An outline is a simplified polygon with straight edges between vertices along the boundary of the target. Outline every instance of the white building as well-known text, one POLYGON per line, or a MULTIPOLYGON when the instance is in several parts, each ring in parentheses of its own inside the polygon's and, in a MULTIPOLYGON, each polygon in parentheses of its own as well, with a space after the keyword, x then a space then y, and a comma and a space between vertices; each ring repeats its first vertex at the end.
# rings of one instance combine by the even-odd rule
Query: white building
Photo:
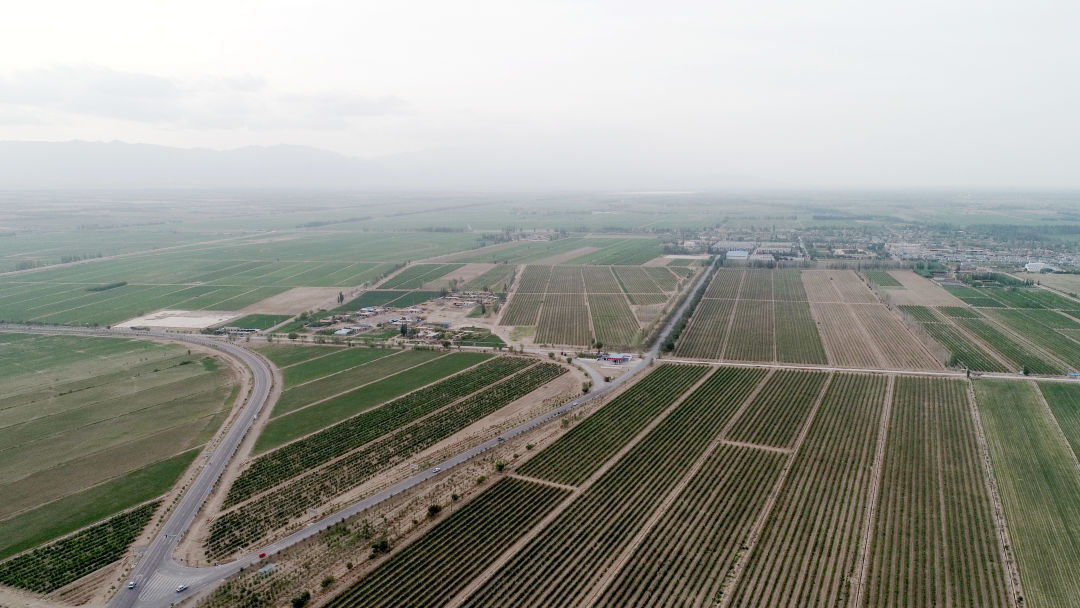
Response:
POLYGON ((1044 271, 1056 271, 1057 269, 1050 265, 1045 263, 1039 262, 1030 262, 1025 265, 1025 270, 1028 272, 1038 273, 1044 271))

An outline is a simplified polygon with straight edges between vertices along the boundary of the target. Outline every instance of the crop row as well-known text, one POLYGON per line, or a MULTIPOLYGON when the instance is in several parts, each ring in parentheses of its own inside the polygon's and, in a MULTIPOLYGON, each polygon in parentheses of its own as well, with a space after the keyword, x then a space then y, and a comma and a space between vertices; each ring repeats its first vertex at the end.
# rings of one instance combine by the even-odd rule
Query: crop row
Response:
POLYGON ((884 364, 892 369, 941 369, 943 364, 933 356, 898 316, 881 304, 872 305, 855 305, 850 307, 865 329, 869 340, 873 342, 884 357, 884 364))
POLYGON ((724 268, 720 268, 716 272, 706 289, 704 298, 720 298, 735 299, 739 297, 739 293, 745 271, 724 268))
POLYGON ((904 287, 901 283, 886 271, 868 271, 863 274, 869 282, 882 287, 904 287))
POLYGON ((988 322, 978 319, 962 319, 957 319, 958 323, 977 337, 983 342, 1011 361, 1024 368, 1030 373, 1039 374, 1055 374, 1061 371, 1057 366, 1030 352, 1025 346, 1020 344, 988 322))
POLYGON ((773 286, 772 288, 774 270, 764 269, 751 269, 746 271, 739 298, 746 300, 773 300, 773 286))
POLYGON ((828 302, 814 302, 811 306, 815 317, 820 323, 820 334, 827 351, 833 359, 832 364, 849 367, 876 367, 881 364, 874 348, 868 340, 866 334, 859 325, 850 306, 844 303, 828 302))
POLYGON ((943 346, 950 354, 949 367, 964 367, 972 370, 994 372, 1005 372, 1010 371, 994 358, 986 353, 979 346, 950 323, 924 323, 923 327, 932 338, 943 346))
POLYGON ((721 445, 707 460, 653 530, 649 533, 599 599, 596 605, 616 608, 626 606, 710 606, 723 586, 725 575, 737 559, 755 520, 787 457, 779 453, 749 448, 721 445))
POLYGON ((760 370, 726 368, 719 370, 681 403, 622 458, 609 469, 540 534, 504 565, 465 602, 465 606, 498 606, 579 605, 594 589, 598 578, 611 567, 649 518, 716 438, 760 380, 760 370))
POLYGON ((906 314, 910 316, 915 320, 921 323, 939 323, 943 321, 934 311, 932 308, 926 306, 910 305, 900 305, 899 309, 906 314))
POLYGON ((809 305, 804 296, 802 300, 792 301, 784 301, 778 300, 774 302, 777 360, 790 363, 827 364, 827 357, 809 305))
POLYGON ((208 554, 213 557, 221 557, 258 540, 268 532, 283 526, 292 520, 363 483, 388 466, 430 447, 567 372, 565 368, 553 363, 540 363, 453 405, 368 443, 323 467, 289 482, 224 514, 213 521, 206 544, 208 554))
POLYGON ((501 318, 500 325, 515 326, 536 326, 537 320, 544 297, 542 293, 534 293, 517 291, 513 296, 501 318))
POLYGON ((585 285, 582 276, 582 271, 580 267, 574 266, 554 266, 545 292, 552 293, 579 294, 585 292, 585 285))
POLYGON ((658 368, 573 428, 551 446, 524 464, 519 470, 524 474, 570 484, 580 484, 657 415, 669 406, 709 371, 707 367, 666 364, 658 368))
POLYGON ((734 606, 827 606, 848 605, 850 578, 855 569, 855 561, 863 520, 887 379, 879 376, 836 374, 829 388, 763 528, 757 544, 746 559, 745 569, 731 592, 734 606))
POLYGON ((773 361, 775 352, 774 312, 771 301, 760 301, 740 299, 737 304, 730 337, 727 342, 723 357, 728 360, 751 361, 773 361))
POLYGON ((641 267, 657 285, 658 287, 667 292, 671 292, 677 289, 680 278, 674 274, 667 268, 662 266, 656 267, 647 267, 641 267))
POLYGON ((792 269, 774 270, 774 297, 776 300, 795 301, 807 301, 807 296, 802 281, 800 271, 792 269))
POLYGON ((400 289, 418 289, 428 282, 461 268, 465 264, 417 264, 407 268, 381 284, 379 288, 400 289))
POLYGON ((640 328, 634 315, 623 295, 597 295, 591 294, 587 297, 597 340, 607 346, 626 345, 633 344, 640 328))
POLYGON ((1011 310, 998 310, 991 313, 1001 323, 1075 368, 1080 368, 1080 343, 1055 331, 1053 327, 1046 325, 1040 318, 1030 315, 1031 311, 1011 310))
POLYGON ((589 314, 583 294, 546 294, 535 334, 535 342, 541 344, 587 345, 592 342, 589 321, 589 314))
POLYGON ((516 539, 523 534, 568 494, 568 490, 509 477, 501 480, 426 533, 327 604, 328 608, 409 606, 414 608, 443 606, 516 539))
POLYGON ((160 503, 154 502, 120 514, 68 537, 0 563, 0 583, 41 593, 48 593, 64 586, 119 559, 147 524, 160 503))
POLYGON ((883 463, 875 528, 871 531, 865 605, 886 607, 953 606, 1007 607, 1011 604, 981 461, 977 449, 974 422, 969 409, 965 382, 938 378, 897 377, 883 463))
POLYGON ((797 434, 804 424, 828 377, 827 373, 789 370, 779 370, 772 375, 741 417, 736 422, 727 436, 732 440, 781 448, 790 448, 797 434))
POLYGON ((627 293, 661 293, 664 291, 643 268, 635 266, 615 266, 613 269, 623 287, 627 293))
POLYGON ((239 503, 256 494, 328 461, 396 429, 403 424, 432 412, 530 365, 532 360, 518 357, 499 357, 429 386, 415 391, 372 410, 365 412, 260 456, 233 482, 225 501, 226 507, 239 503))
POLYGON ((622 294, 622 290, 617 281, 610 266, 585 266, 581 268, 584 279, 586 291, 591 294, 622 294))
POLYGON ((979 380, 974 382, 977 403, 1008 528, 1011 548, 1014 552, 1023 591, 1023 605, 1044 608, 1072 608, 1080 604, 1080 540, 1080 475, 1077 470, 1076 456, 1060 438, 1061 430, 1039 399, 1038 388, 1031 383, 1002 380, 979 380))
MULTIPOLYGON (((734 310, 736 300, 703 298, 694 310, 689 322, 675 346, 676 356, 710 359, 721 359, 725 335, 727 334, 730 318, 734 310)), ((717 271, 718 276, 724 271, 717 271)))
POLYGON ((536 293, 541 294, 545 293, 551 272, 552 266, 529 265, 525 267, 520 280, 516 288, 516 294, 527 293, 536 293))

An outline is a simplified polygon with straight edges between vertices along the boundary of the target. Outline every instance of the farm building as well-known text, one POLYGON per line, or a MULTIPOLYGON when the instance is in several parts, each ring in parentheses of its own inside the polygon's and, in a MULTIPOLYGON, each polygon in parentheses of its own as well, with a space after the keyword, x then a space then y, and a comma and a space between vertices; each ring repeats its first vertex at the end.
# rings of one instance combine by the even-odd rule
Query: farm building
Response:
POLYGON ((626 353, 605 353, 597 357, 597 361, 601 361, 611 363, 617 365, 627 363, 633 359, 632 354, 626 353))
POLYGON ((1051 272, 1058 270, 1051 265, 1041 262, 1030 262, 1025 265, 1025 270, 1028 272, 1033 272, 1037 273, 1046 271, 1051 272))
POLYGON ((732 261, 746 261, 749 256, 748 252, 744 250, 731 250, 726 253, 726 259, 732 261))

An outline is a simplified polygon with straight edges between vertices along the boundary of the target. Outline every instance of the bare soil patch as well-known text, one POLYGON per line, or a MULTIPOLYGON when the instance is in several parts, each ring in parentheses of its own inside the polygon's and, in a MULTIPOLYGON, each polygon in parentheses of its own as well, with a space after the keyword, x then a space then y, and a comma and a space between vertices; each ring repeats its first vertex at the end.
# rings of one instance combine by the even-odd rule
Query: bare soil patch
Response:
POLYGON ((209 311, 162 310, 133 318, 113 326, 117 328, 144 327, 190 329, 200 329, 221 323, 240 316, 238 312, 216 311, 209 311))
POLYGON ((600 249, 596 247, 583 247, 565 253, 554 255, 532 262, 532 264, 543 265, 554 265, 561 264, 581 256, 595 252, 600 249))
POLYGON ((964 302, 951 294, 938 284, 909 270, 893 270, 888 273, 902 284, 905 289, 896 289, 886 290, 884 296, 889 303, 895 306, 904 305, 939 306, 967 306, 964 302))
POLYGON ((296 287, 248 306, 239 312, 246 314, 251 313, 274 314, 297 314, 304 311, 322 308, 330 309, 337 306, 337 297, 340 292, 348 292, 348 288, 334 287, 296 287))

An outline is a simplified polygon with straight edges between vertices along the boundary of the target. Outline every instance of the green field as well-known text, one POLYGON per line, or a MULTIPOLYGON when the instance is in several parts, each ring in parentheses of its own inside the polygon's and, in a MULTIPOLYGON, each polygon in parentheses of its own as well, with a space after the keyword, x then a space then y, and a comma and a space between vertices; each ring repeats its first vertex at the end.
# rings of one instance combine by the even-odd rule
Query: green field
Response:
MULTIPOLYGON (((975 383, 976 396, 1004 509, 1024 591, 1024 604, 1033 607, 1068 607, 1080 604, 1080 579, 1074 575, 1080 568, 1080 476, 1074 454, 1060 436, 1055 420, 1040 402, 1034 385, 1026 382, 982 380, 975 383)), ((1048 399, 1056 396, 1050 391, 1048 399)))
POLYGON ((160 495, 167 491, 205 443, 222 423, 235 394, 216 359, 189 353, 185 347, 129 339, 3 334, 0 338, 0 380, 5 388, 0 399, 0 490, 6 498, 0 505, 0 556, 16 552, 160 495))
POLYGON ((271 328, 292 318, 292 315, 251 314, 228 322, 225 325, 232 327, 236 327, 248 329, 256 329, 263 330, 271 328))
MULTIPOLYGON (((293 389, 287 384, 281 399, 276 406, 274 416, 261 433, 256 443, 255 452, 262 452, 328 426, 427 384, 481 362, 491 356, 479 353, 447 353, 435 351, 383 351, 372 349, 372 353, 394 353, 355 367, 345 360, 338 360, 339 367, 326 365, 322 369, 323 375, 293 389)), ((302 365, 321 363, 319 358, 302 365)))

